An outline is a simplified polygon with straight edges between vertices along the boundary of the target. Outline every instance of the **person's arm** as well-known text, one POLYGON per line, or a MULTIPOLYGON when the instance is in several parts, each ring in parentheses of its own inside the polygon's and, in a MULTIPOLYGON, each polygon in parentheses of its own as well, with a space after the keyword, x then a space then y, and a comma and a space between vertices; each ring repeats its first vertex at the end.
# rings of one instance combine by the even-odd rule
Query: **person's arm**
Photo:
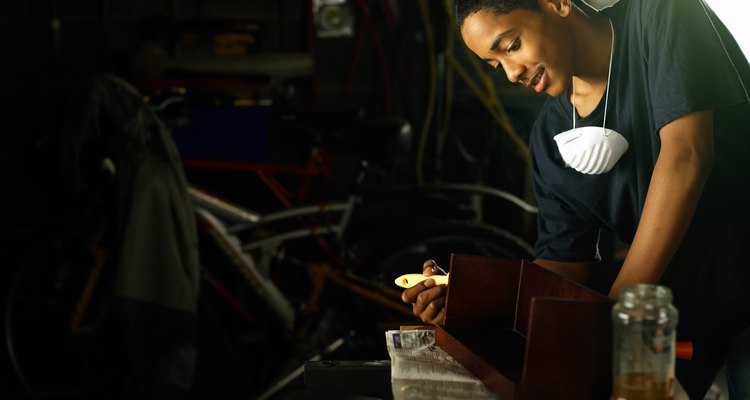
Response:
POLYGON ((588 263, 582 262, 565 262, 542 259, 535 259, 533 262, 566 278, 582 284, 586 284, 588 277, 588 263))
POLYGON ((688 114, 669 123, 660 130, 661 149, 654 168, 641 217, 632 243, 622 267, 609 293, 609 297, 616 300, 622 286, 640 283, 658 283, 661 277, 684 237, 690 223, 704 187, 713 165, 714 149, 713 144, 713 111, 702 111, 688 114))

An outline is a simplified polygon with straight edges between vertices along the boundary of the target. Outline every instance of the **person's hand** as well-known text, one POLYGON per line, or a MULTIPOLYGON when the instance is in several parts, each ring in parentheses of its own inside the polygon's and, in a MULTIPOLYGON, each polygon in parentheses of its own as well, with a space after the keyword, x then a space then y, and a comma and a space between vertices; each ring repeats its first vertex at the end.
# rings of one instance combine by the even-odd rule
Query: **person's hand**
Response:
MULTIPOLYGON (((442 324, 445 317, 445 305, 446 285, 436 285, 435 279, 427 279, 410 288, 406 289, 402 292, 402 300, 406 303, 411 303, 414 315, 420 318, 423 322, 433 324, 442 324)), ((423 275, 428 276, 435 275, 439 270, 434 260, 426 260, 423 265, 423 275)))

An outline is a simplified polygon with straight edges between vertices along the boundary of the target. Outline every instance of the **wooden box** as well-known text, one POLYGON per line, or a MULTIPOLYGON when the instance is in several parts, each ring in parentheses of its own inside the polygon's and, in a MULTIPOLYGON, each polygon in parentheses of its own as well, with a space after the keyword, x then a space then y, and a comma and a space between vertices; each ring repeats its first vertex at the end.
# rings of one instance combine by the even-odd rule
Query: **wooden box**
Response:
POLYGON ((610 396, 612 363, 612 331, 610 315, 613 302, 607 297, 527 261, 454 254, 451 259, 449 284, 446 301, 446 315, 444 325, 436 327, 436 343, 480 379, 503 400, 516 399, 576 399, 606 399, 610 396))

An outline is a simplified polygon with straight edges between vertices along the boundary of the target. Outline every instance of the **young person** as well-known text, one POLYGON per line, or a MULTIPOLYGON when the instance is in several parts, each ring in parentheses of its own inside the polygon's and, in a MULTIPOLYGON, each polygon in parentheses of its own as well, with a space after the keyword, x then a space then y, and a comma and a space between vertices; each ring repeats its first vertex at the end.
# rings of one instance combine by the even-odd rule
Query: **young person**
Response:
MULTIPOLYGON (((456 0, 456 18, 462 40, 473 53, 513 81, 549 96, 530 134, 533 184, 539 209, 536 263, 585 284, 589 265, 599 260, 597 241, 602 230, 610 230, 631 246, 608 295, 616 300, 622 286, 640 283, 658 283, 671 287, 679 314, 678 340, 693 340, 696 349, 693 361, 678 360, 676 375, 691 398, 702 398, 725 360, 731 398, 750 398, 750 352, 748 344, 750 337, 750 262, 745 259, 745 249, 750 248, 750 180, 745 177, 750 165, 750 68, 734 40, 703 0, 620 0, 617 4, 598 13, 564 0, 456 0)), ((429 280, 403 292, 402 298, 424 322, 442 323, 445 288, 429 280)), ((424 264, 426 276, 433 274, 431 261, 424 264)))

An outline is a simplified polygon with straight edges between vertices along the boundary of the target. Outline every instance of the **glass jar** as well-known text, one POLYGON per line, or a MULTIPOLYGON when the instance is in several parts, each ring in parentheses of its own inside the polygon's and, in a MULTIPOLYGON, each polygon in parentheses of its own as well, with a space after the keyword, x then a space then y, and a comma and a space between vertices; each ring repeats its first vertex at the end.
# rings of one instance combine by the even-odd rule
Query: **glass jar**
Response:
POLYGON ((672 400, 674 395, 675 339, 675 331, 678 321, 678 312, 672 304, 672 293, 670 289, 661 285, 641 284, 622 288, 618 300, 612 310, 613 332, 613 379, 612 400, 672 400))

